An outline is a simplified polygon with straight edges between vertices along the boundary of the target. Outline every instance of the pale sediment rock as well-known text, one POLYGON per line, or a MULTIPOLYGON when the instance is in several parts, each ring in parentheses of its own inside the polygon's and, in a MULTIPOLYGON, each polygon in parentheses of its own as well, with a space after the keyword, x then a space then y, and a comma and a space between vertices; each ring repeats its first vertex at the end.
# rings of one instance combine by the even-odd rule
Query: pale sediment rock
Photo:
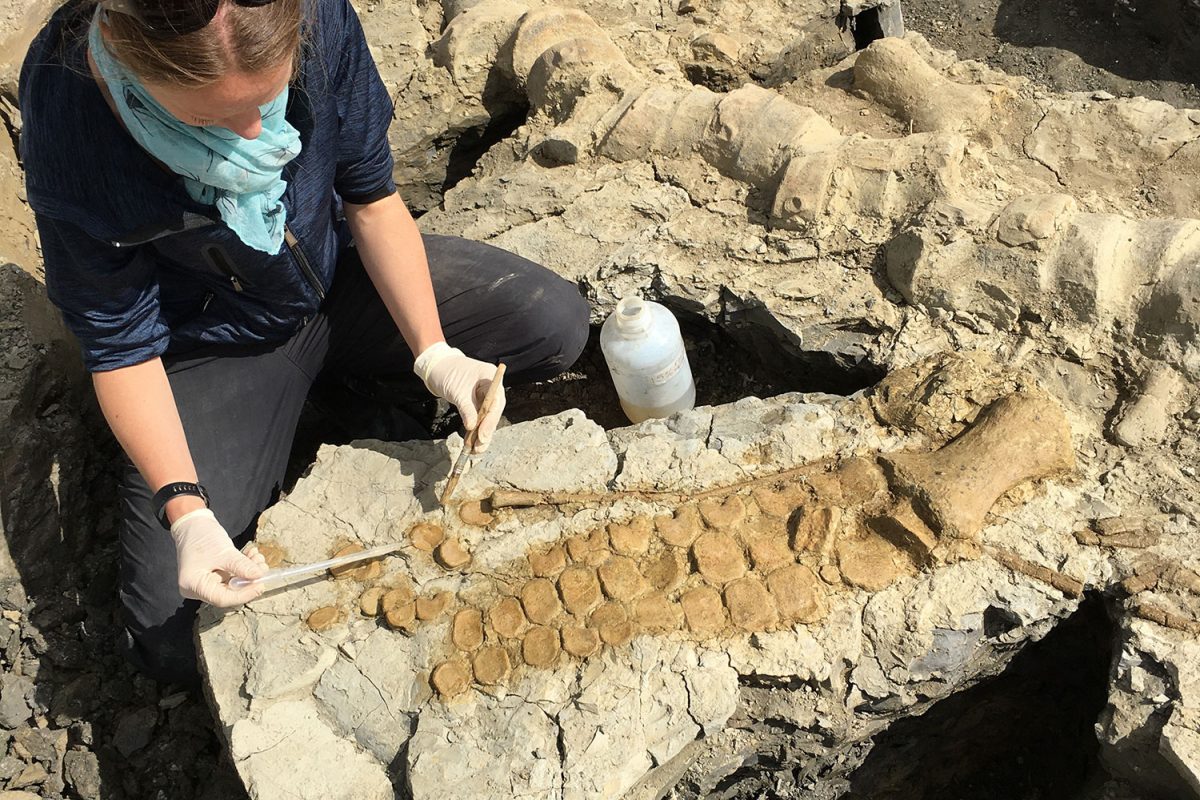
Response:
MULTIPOLYGON (((785 491, 761 461, 731 484, 694 489, 698 474, 687 468, 649 486, 709 493, 683 503, 697 512, 671 516, 672 501, 629 498, 559 517, 560 568, 549 568, 525 556, 448 576, 415 546, 408 561, 388 560, 384 583, 407 598, 452 594, 451 611, 394 632, 356 614, 323 634, 308 632, 303 620, 315 607, 359 605, 360 585, 330 579, 291 595, 287 612, 276 597, 261 598, 241 612, 205 621, 200 642, 218 711, 225 726, 262 726, 284 705, 289 716, 307 708, 320 736, 337 738, 393 780, 406 781, 415 799, 445 796, 452 771, 455 790, 478 796, 617 797, 683 752, 704 732, 701 748, 721 746, 725 722, 740 702, 753 719, 761 697, 740 687, 766 680, 830 687, 795 703, 818 703, 824 724, 850 743, 915 708, 962 685, 1001 670, 1018 642, 1039 638, 1079 602, 1059 588, 1057 566, 1029 549, 1030 531, 1073 531, 1085 525, 1083 499, 1071 484, 1021 482, 1025 473, 1010 463, 1004 487, 1019 482, 1017 499, 998 499, 1008 521, 973 534, 974 523, 934 528, 934 536, 982 536, 984 548, 948 564, 881 539, 865 522, 893 501, 871 464, 881 440, 928 451, 922 434, 889 435, 870 414, 871 403, 854 398, 814 407, 796 396, 701 411, 722 423, 719 443, 706 425, 698 441, 657 422, 612 434, 615 447, 642 440, 676 447, 700 461, 717 445, 731 464, 784 442, 804 442, 799 430, 823 420, 822 437, 805 449, 811 468, 787 459, 778 469, 801 469, 784 483, 809 486, 802 492, 785 491), (754 492, 764 487, 806 509, 818 496, 839 503, 840 525, 815 532, 794 550, 785 517, 762 510, 754 492), (710 537, 725 537, 741 569, 709 576, 654 520, 696 525, 704 532, 691 542, 702 554, 710 537), (613 524, 629 526, 644 518, 646 551, 626 556, 611 552, 613 524), (867 560, 854 543, 875 541, 888 548, 889 569, 867 560), (999 612, 1011 621, 1002 643, 985 629, 984 618, 999 612), (769 559, 762 554, 762 537, 780 540, 769 559), (739 424, 739 413, 751 421, 770 414, 773 425, 739 424), (756 436, 761 438, 753 452, 730 445, 756 436), (284 665, 288 681, 267 681, 284 665), (408 762, 394 763, 403 748, 408 762)), ((982 435, 1009 417, 977 412, 1005 382, 934 360, 940 379, 966 382, 960 393, 981 399, 972 416, 982 435)), ((344 486, 348 476, 362 474, 353 453, 373 450, 329 448, 302 483, 344 486)), ((551 420, 501 429, 492 446, 501 465, 548 430, 574 435, 551 420)), ((246 737, 232 737, 230 746, 252 793, 291 780, 256 763, 246 737)), ((1069 549, 1068 567, 1082 580, 1099 580, 1104 555, 1068 535, 1054 546, 1069 549)), ((939 429, 928 417, 900 410, 907 376, 899 374, 888 405, 897 417, 939 429)), ((1165 739, 1175 762, 1187 763, 1191 730, 1184 726, 1165 739)), ((546 516, 545 510, 508 508, 497 511, 496 530, 513 530, 523 515, 546 516)), ((524 551, 546 556, 545 528, 530 527, 524 551)), ((434 511, 393 522, 400 530, 456 512, 434 511)), ((597 459, 583 446, 575 461, 586 474, 597 459)), ((301 496, 324 501, 329 491, 309 485, 301 496)), ((489 480, 487 460, 471 470, 482 486, 489 480)), ((404 453, 423 463, 432 442, 404 453)), ((309 513, 302 505, 281 516, 290 523, 309 513)), ((562 486, 579 485, 566 462, 562 486)), ((390 473, 413 474, 404 466, 380 462, 390 473)), ((1014 463, 1028 456, 1012 436, 1014 463)), ((972 447, 970 423, 957 447, 972 447)), ((1038 424, 1065 425, 1046 411, 1038 424)), ((1108 522, 1105 536, 1125 530, 1108 522)))

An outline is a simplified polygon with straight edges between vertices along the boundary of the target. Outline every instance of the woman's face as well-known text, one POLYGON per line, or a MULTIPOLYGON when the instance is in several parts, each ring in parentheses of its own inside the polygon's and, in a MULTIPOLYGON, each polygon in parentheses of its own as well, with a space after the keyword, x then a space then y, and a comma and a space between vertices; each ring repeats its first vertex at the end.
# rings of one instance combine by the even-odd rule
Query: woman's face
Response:
POLYGON ((262 127, 259 109, 277 97, 286 87, 292 75, 292 64, 290 59, 277 68, 251 74, 243 73, 228 74, 214 83, 198 88, 185 88, 155 83, 146 83, 145 88, 166 110, 183 123, 195 126, 214 126, 226 128, 244 139, 255 139, 261 134, 262 127))

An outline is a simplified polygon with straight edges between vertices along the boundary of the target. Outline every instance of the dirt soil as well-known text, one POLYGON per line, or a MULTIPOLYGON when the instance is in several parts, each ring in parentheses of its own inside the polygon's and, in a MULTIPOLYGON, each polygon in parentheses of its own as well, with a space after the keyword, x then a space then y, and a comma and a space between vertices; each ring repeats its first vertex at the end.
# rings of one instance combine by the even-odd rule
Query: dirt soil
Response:
POLYGON ((1167 42, 1173 32, 1172 20, 1154 23, 1133 13, 1134 4, 1109 0, 927 0, 901 0, 907 28, 924 34, 936 47, 955 50, 960 58, 983 61, 1010 74, 1026 76, 1054 91, 1107 91, 1119 96, 1139 95, 1188 108, 1200 107, 1199 77, 1193 57, 1191 66, 1169 58, 1167 42))

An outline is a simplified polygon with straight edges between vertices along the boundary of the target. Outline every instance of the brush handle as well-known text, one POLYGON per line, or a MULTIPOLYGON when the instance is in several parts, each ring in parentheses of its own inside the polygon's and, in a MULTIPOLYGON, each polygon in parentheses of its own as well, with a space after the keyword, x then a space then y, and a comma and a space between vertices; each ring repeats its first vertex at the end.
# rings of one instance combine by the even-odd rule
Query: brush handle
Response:
POLYGON ((471 452, 477 443, 479 425, 490 411, 496 396, 502 384, 503 377, 507 366, 501 362, 498 366, 480 407, 477 418, 477 424, 466 434, 463 447, 453 465, 448 481, 439 501, 444 505, 456 487, 471 452))

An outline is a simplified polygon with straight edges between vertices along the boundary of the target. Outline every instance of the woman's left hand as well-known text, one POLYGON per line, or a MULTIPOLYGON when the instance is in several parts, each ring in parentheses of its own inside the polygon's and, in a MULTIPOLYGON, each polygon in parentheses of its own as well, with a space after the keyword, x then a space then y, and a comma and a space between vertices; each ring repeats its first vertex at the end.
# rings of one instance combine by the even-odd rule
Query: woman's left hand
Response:
POLYGON ((497 366, 471 358, 444 342, 439 342, 424 350, 416 359, 414 370, 431 393, 448 401, 457 408, 465 427, 469 431, 477 427, 475 453, 482 453, 487 447, 500 419, 505 406, 504 388, 500 386, 486 417, 479 419, 479 409, 495 375, 497 366))

